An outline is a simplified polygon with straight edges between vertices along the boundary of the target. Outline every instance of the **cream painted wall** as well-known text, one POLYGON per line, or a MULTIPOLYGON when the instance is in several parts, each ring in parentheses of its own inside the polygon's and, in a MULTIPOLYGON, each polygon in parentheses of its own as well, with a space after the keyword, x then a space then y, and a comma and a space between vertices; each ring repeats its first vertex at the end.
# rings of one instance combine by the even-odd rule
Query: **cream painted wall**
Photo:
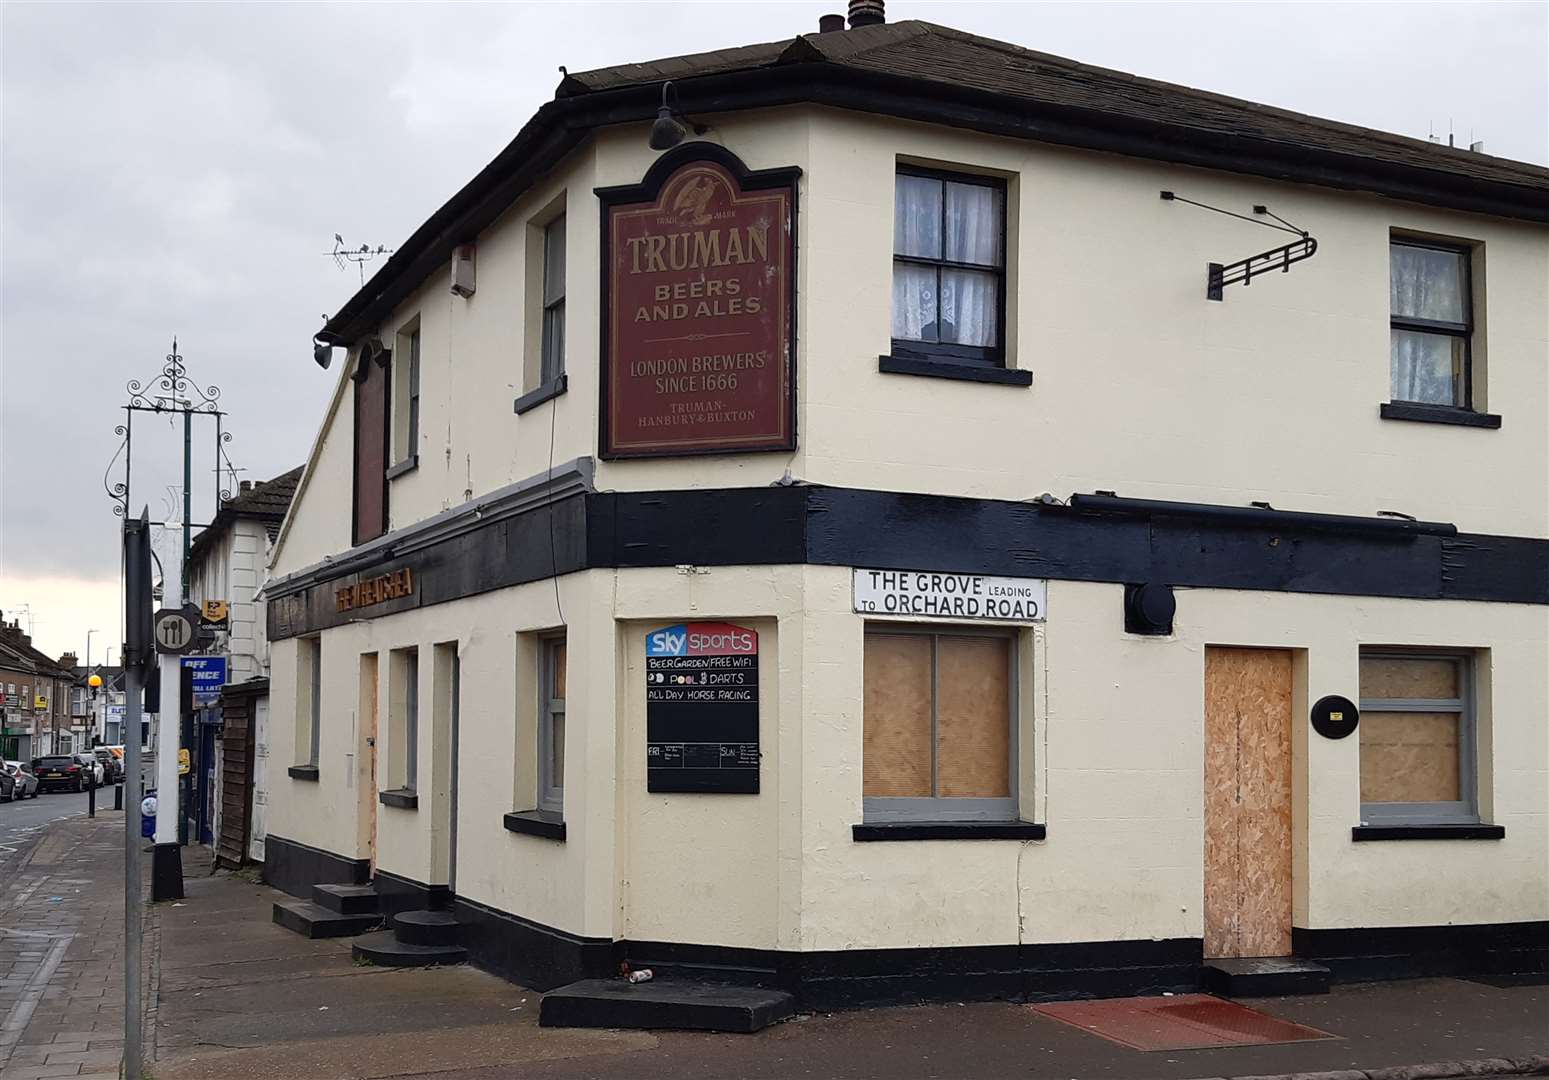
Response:
MULTIPOLYGON (((738 153, 751 168, 799 165, 798 448, 797 452, 598 464, 597 483, 606 490, 766 484, 786 470, 812 482, 1009 499, 1110 488, 1126 495, 1357 514, 1393 509, 1482 532, 1549 537, 1549 228, 1372 197, 1060 148, 834 110, 792 108, 719 117, 708 138, 738 153), (1034 373, 1030 389, 879 374, 876 357, 889 349, 893 172, 899 158, 998 172, 1010 180, 1010 362, 1034 373), (1479 243, 1481 405, 1504 416, 1498 431, 1380 420, 1377 406, 1389 398, 1388 238, 1394 228, 1479 243), (1275 233, 1157 197, 1161 188, 1239 211, 1259 201, 1315 233, 1320 252, 1288 273, 1229 288, 1223 304, 1203 300, 1203 267, 1275 246, 1275 233)), ((384 343, 417 317, 423 334, 420 468, 392 482, 391 517, 395 529, 539 471, 555 462, 595 453, 598 386, 598 218, 593 187, 637 182, 655 158, 639 125, 602 130, 478 238, 478 293, 466 301, 450 294, 445 266, 378 328, 384 343), (510 405, 526 386, 523 321, 529 223, 562 197, 568 210, 567 393, 518 417, 510 405)), ((284 574, 347 547, 353 402, 346 391, 288 532, 276 571, 284 574)))
MULTIPOLYGON (((357 653, 457 641, 462 657, 458 894, 576 934, 800 950, 1189 937, 1202 934, 1203 656, 1210 643, 1298 649, 1297 787, 1295 925, 1309 927, 1429 925, 1549 919, 1549 627, 1539 606, 1181 589, 1176 635, 1158 640, 1122 634, 1121 586, 1051 581, 1048 623, 1031 632, 1031 673, 1022 678, 1021 764, 1023 815, 1049 825, 1046 842, 854 843, 850 827, 861 820, 862 619, 850 611, 850 571, 832 567, 729 567, 684 574, 672 569, 585 572, 562 579, 559 593, 570 637, 565 843, 506 832, 515 757, 535 749, 515 745, 515 634, 561 625, 552 584, 546 582, 326 631, 322 783, 293 782, 271 802, 271 832, 350 855, 359 803, 337 778, 350 773, 357 653), (1304 703, 1331 692, 1358 696, 1358 650, 1364 643, 1488 648, 1490 693, 1480 720, 1485 818, 1506 827, 1504 841, 1352 842, 1349 829, 1358 823, 1358 737, 1335 742, 1308 734, 1304 703), (676 621, 724 619, 752 625, 761 633, 761 793, 756 796, 649 795, 644 789, 643 631, 676 621)), ((435 877, 428 811, 379 810, 379 866, 422 882, 435 877)), ((292 723, 279 715, 293 699, 294 641, 274 646, 275 760, 293 760, 292 723)), ((422 741, 422 776, 432 752, 422 741)))
POLYGON ((1359 822, 1358 738, 1332 741, 1309 735, 1304 709, 1293 720, 1307 811, 1299 829, 1295 925, 1306 927, 1431 925, 1549 919, 1549 674, 1543 662, 1549 641, 1544 611, 1537 606, 1354 598, 1215 590, 1180 590, 1177 634, 1164 640, 1122 634, 1122 586, 1052 581, 1032 692, 1036 729, 1021 751, 1034 756, 1034 811, 1050 832, 1044 842, 851 843, 849 826, 861 820, 861 618, 850 613, 848 570, 808 568, 805 653, 832 659, 804 666, 803 949, 1192 937, 1202 935, 1203 656, 1206 644, 1253 645, 1306 650, 1306 701, 1331 693, 1358 697, 1358 651, 1362 644, 1439 645, 1491 649, 1490 747, 1480 749, 1493 780, 1494 822, 1507 828, 1504 841, 1352 842, 1350 829, 1359 822))

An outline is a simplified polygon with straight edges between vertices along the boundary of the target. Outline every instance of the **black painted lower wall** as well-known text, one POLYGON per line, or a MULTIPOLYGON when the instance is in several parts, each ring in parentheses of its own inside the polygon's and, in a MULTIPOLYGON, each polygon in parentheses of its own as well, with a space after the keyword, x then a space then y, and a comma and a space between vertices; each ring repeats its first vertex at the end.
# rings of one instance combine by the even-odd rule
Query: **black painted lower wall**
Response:
POLYGON ((328 851, 282 838, 271 833, 266 838, 262 878, 265 882, 294 896, 310 899, 313 884, 362 884, 370 881, 370 865, 368 860, 347 858, 328 851))
POLYGON ((1425 977, 1549 974, 1549 921, 1511 923, 1389 928, 1293 929, 1294 954, 1315 960, 1329 967, 1335 981, 1354 982, 1425 977))
POLYGON ((374 878, 379 901, 379 909, 385 916, 408 910, 444 910, 450 905, 451 894, 447 885, 428 885, 378 868, 374 878))
MULTIPOLYGON (((788 952, 680 943, 621 940, 574 935, 449 893, 446 886, 431 886, 379 869, 374 878, 384 914, 428 908, 452 910, 459 924, 459 938, 476 966, 541 992, 582 979, 610 977, 623 965, 651 968, 659 976, 777 987, 795 994, 802 1009, 827 1009, 946 1000, 1042 1000, 1139 995, 1200 989, 1203 942, 1198 938, 932 948, 871 949, 788 952)), ((1496 924, 1360 929, 1293 929, 1293 953, 1328 965, 1336 983, 1442 976, 1549 976, 1549 921, 1496 924)), ((272 836, 268 838, 264 880, 296 896, 309 896, 313 883, 367 881, 369 864, 272 836)))

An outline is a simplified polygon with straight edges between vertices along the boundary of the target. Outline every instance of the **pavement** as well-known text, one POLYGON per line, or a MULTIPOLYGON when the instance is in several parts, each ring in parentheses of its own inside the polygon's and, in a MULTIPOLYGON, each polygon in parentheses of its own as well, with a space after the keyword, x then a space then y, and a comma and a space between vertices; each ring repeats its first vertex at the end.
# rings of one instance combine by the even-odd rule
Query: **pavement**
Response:
POLYGON ((63 1077, 116 1078, 122 1050, 123 813, 99 809, 97 818, 86 818, 87 795, 59 794, 0 805, 0 1017, 0 1079, 17 1080, 63 1077))
MULTIPOLYGON (((1153 1053, 1130 1050, 1011 1003, 947 1004, 806 1015, 751 1036, 537 1028, 538 994, 471 967, 398 970, 353 964, 347 939, 312 941, 273 925, 270 905, 282 895, 258 883, 253 873, 211 873, 207 849, 188 848, 184 857, 186 900, 150 906, 147 950, 160 945, 145 991, 152 1025, 147 1041, 154 1080, 433 1077, 437 1080, 556 1080, 560 1078, 831 1078, 851 1080, 977 1077, 1028 1080, 1180 1080, 1250 1076, 1328 1080, 1404 1080, 1521 1075, 1534 1063, 1549 1076, 1549 986, 1499 987, 1461 980, 1437 979, 1341 987, 1329 995, 1262 999, 1249 1003, 1270 1014, 1330 1032, 1336 1039, 1276 1046, 1153 1053)), ((113 1076, 119 1047, 122 817, 107 810, 92 821, 77 816, 34 831, 12 855, 0 854, 0 1012, 0 1079, 113 1076)))

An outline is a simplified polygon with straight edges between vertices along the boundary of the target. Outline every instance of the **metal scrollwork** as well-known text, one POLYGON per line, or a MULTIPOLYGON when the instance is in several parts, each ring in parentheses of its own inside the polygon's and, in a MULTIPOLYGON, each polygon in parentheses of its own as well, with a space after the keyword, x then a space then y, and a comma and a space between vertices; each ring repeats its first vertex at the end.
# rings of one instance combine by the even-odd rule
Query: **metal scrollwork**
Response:
POLYGON ((126 481, 112 482, 109 478, 114 465, 127 448, 129 440, 129 430, 125 424, 119 424, 114 427, 114 434, 120 436, 120 443, 104 472, 103 483, 106 492, 113 500, 113 514, 122 518, 127 512, 127 501, 128 487, 126 481))
POLYGON ((178 351, 177 341, 174 337, 171 352, 166 355, 163 367, 159 373, 147 380, 131 379, 126 384, 130 407, 155 411, 188 411, 213 414, 219 412, 220 386, 212 384, 204 388, 188 377, 184 359, 178 351))

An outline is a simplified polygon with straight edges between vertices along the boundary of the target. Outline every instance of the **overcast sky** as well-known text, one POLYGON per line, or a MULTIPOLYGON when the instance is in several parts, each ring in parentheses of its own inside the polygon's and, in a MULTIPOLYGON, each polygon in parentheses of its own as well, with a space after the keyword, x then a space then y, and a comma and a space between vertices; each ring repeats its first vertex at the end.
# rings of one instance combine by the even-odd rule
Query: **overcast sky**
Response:
MULTIPOLYGON (((3 290, 0 298, 0 606, 9 621, 25 604, 44 651, 84 653, 91 627, 95 660, 119 640, 118 532, 102 477, 116 448, 127 379, 154 376, 176 336, 192 378, 222 387, 232 457, 246 479, 266 479, 304 461, 334 378, 311 363, 309 337, 360 284, 354 267, 339 272, 328 255, 336 231, 352 244, 395 245, 499 151, 557 84, 559 64, 574 70, 780 38, 816 29, 818 16, 844 2, 719 2, 702 4, 23 4, 0 4, 3 92, 3 290)), ((1542 163, 1549 159, 1549 3, 939 3, 888 1, 890 19, 922 18, 1098 64, 1409 135, 1485 139, 1487 152, 1542 163)), ((163 518, 179 483, 181 435, 164 420, 136 426, 134 502, 163 518)), ((212 513, 211 430, 197 430, 196 521, 212 513)))

